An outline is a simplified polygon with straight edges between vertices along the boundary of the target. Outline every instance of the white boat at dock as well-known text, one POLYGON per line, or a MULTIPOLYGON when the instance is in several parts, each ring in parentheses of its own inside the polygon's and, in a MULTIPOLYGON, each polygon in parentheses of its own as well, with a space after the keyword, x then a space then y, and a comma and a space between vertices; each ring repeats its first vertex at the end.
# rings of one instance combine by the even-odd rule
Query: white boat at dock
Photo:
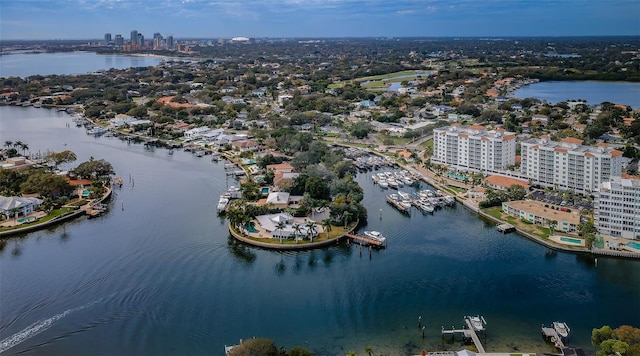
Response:
POLYGON ((97 136, 104 134, 108 131, 106 128, 100 126, 96 126, 92 128, 87 130, 87 134, 97 136))
POLYGON ((569 327, 566 323, 562 322, 556 322, 553 322, 553 327, 559 336, 565 339, 569 337, 570 332, 570 328, 569 327))
POLYGON ((371 230, 373 231, 364 231, 364 235, 369 238, 380 242, 383 243, 386 241, 386 237, 382 235, 379 231, 371 230))
POLYGON ((476 315, 478 316, 467 316, 466 319, 468 320, 475 331, 484 331, 485 329, 486 324, 487 324, 483 316, 476 315))
POLYGON ((217 210, 219 214, 220 213, 223 212, 226 208, 230 200, 226 197, 223 195, 224 196, 220 196, 217 206, 217 210))

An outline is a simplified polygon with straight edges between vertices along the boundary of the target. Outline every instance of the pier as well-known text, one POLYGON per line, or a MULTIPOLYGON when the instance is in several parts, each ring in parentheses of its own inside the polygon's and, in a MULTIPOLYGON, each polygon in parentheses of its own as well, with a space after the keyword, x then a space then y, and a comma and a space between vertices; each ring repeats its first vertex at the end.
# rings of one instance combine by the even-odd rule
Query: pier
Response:
POLYGON ((459 329, 455 329, 453 326, 451 330, 445 330, 444 326, 442 326, 442 336, 451 335, 455 338, 455 334, 463 334, 463 339, 467 340, 470 339, 473 343, 478 351, 478 353, 485 353, 485 350, 477 334, 469 317, 464 318, 466 324, 466 328, 459 329))
POLYGON ((358 235, 354 234, 345 234, 344 236, 352 240, 357 241, 362 243, 379 247, 384 247, 385 245, 380 241, 363 236, 358 235))
POLYGON ((554 346, 560 350, 563 350, 565 347, 561 337, 553 327, 546 327, 542 324, 542 335, 548 340, 553 343, 554 343, 554 346))
POLYGON ((497 225, 496 230, 502 233, 507 233, 515 231, 515 226, 512 225, 507 223, 505 223, 497 225))

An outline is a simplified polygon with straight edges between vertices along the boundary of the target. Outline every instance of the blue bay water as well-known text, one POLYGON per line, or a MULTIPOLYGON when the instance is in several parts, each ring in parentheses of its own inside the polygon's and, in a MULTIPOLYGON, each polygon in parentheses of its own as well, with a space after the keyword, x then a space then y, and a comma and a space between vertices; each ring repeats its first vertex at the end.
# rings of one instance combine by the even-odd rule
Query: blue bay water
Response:
POLYGON ((301 345, 321 355, 343 355, 352 350, 362 354, 368 345, 377 353, 396 355, 446 349, 460 350, 459 342, 444 345, 440 337, 440 327, 462 326, 463 315, 482 314, 488 320, 487 351, 554 352, 540 336, 540 325, 557 320, 568 322, 572 330, 570 345, 584 347, 591 355, 590 330, 603 325, 640 324, 640 262, 605 258, 593 258, 552 252, 516 234, 503 235, 463 206, 441 210, 431 215, 402 216, 384 201, 385 193, 365 173, 356 177, 365 190, 364 202, 370 217, 365 229, 379 230, 388 235, 388 249, 374 252, 343 244, 314 251, 274 252, 242 245, 230 238, 225 222, 214 214, 219 194, 236 182, 226 177, 223 165, 181 151, 169 156, 166 150, 149 148, 110 137, 93 138, 74 126, 66 113, 34 108, 0 107, 0 142, 22 140, 34 151, 71 149, 78 154, 78 163, 93 157, 109 161, 126 184, 115 192, 108 215, 95 219, 80 218, 66 224, 2 241, 0 258, 0 349, 8 353, 65 354, 223 354, 223 347, 253 336, 271 337, 279 346, 301 345), (416 326, 419 315, 426 326, 426 340, 416 326))
POLYGON ((640 108, 640 83, 630 82, 585 81, 550 81, 536 83, 522 87, 514 92, 514 97, 521 98, 536 98, 541 100, 545 100, 553 104, 563 101, 574 100, 586 100, 589 105, 596 105, 604 102, 608 102, 627 105, 633 108, 640 108))
POLYGON ((99 54, 92 52, 78 52, 42 53, 17 53, 0 55, 0 77, 12 77, 10 76, 25 77, 38 74, 41 75, 49 75, 54 74, 63 75, 84 74, 102 70, 107 70, 112 68, 119 69, 123 69, 133 67, 144 67, 157 65, 162 61, 166 59, 165 57, 143 56, 131 56, 111 54, 99 54))

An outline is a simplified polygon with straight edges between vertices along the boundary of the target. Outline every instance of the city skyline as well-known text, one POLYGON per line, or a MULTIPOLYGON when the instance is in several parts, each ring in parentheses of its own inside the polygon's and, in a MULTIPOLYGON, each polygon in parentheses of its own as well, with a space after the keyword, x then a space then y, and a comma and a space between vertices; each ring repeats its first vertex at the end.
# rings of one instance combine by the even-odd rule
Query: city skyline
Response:
POLYGON ((365 0, 249 0, 245 1, 213 0, 166 0, 155 3, 135 0, 67 0, 42 1, 38 0, 3 0, 0 4, 0 40, 69 39, 101 39, 105 33, 120 34, 127 38, 130 31, 134 29, 150 38, 156 32, 181 38, 282 37, 465 37, 487 36, 506 37, 532 36, 640 36, 640 2, 633 0, 614 0, 610 1, 574 0, 559 1, 553 0, 486 0, 482 1, 460 0, 409 0, 387 1, 365 0))

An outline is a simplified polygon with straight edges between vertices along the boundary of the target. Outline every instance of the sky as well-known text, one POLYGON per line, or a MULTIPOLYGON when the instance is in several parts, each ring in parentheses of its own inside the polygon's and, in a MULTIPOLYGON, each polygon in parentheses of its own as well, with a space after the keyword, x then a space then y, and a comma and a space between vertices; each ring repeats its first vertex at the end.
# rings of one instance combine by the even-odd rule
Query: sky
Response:
POLYGON ((133 29, 150 39, 155 32, 180 38, 283 37, 466 37, 563 36, 640 36, 640 0, 235 0, 0 0, 0 40, 31 39, 103 39, 105 33, 120 34, 128 40, 133 29))

